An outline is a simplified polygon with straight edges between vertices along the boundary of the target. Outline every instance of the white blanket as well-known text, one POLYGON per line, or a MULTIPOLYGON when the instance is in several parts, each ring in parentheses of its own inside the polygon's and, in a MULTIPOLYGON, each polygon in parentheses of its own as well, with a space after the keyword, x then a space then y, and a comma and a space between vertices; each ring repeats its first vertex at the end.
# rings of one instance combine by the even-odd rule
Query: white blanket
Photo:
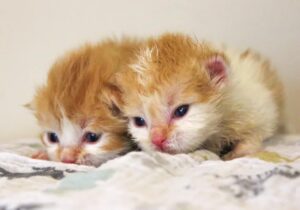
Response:
POLYGON ((14 153, 25 154, 36 149, 36 144, 21 144, 1 146, 0 153, 0 210, 14 210, 57 209, 65 210, 70 209, 129 210, 193 210, 226 209, 230 210, 241 209, 258 210, 262 209, 283 210, 300 210, 300 137, 282 136, 267 142, 263 151, 252 157, 241 158, 224 162, 208 151, 199 151, 193 154, 170 155, 159 153, 149 155, 143 152, 133 152, 119 158, 109 161, 98 168, 31 159, 14 153))

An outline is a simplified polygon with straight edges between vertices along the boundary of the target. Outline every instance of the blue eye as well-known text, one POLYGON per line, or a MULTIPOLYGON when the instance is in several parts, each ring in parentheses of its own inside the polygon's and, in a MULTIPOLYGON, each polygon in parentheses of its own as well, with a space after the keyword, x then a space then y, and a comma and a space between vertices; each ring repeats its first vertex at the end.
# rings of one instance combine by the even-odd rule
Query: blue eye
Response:
POLYGON ((173 117, 176 118, 180 118, 186 115, 189 109, 189 105, 185 104, 186 105, 182 105, 178 107, 177 107, 173 114, 173 117))
POLYGON ((51 143, 56 144, 54 143, 59 143, 59 139, 56 133, 52 132, 48 132, 47 135, 48 141, 51 143))
POLYGON ((101 134, 97 134, 92 132, 87 132, 86 134, 85 132, 84 138, 84 142, 89 143, 95 143, 99 141, 100 140, 101 134))
POLYGON ((144 119, 140 117, 134 117, 133 120, 134 120, 134 124, 138 127, 142 127, 146 125, 146 123, 144 119))

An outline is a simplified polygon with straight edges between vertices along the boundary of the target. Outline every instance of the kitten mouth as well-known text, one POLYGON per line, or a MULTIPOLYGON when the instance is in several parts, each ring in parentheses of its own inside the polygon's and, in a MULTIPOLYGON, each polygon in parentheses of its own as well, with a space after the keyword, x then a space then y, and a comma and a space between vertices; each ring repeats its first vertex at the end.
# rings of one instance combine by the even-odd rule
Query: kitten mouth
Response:
POLYGON ((162 145, 159 146, 155 145, 155 150, 162 152, 165 152, 165 147, 162 145))
POLYGON ((165 150, 165 146, 164 145, 166 144, 162 144, 158 145, 154 145, 156 151, 157 150, 161 152, 163 152, 165 150))
POLYGON ((161 152, 171 154, 176 154, 178 153, 171 148, 170 147, 168 144, 168 142, 166 142, 160 145, 155 145, 155 150, 161 152))

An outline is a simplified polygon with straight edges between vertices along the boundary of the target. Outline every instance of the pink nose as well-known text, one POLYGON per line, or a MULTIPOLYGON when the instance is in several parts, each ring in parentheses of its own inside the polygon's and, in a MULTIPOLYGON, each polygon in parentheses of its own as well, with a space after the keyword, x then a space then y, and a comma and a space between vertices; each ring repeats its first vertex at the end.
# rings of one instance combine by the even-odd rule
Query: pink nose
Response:
POLYGON ((164 148, 165 143, 167 139, 166 136, 160 133, 156 133, 152 134, 152 142, 158 149, 163 150, 164 148))
POLYGON ((75 163, 77 159, 78 154, 76 153, 78 153, 78 149, 76 148, 63 148, 60 155, 61 162, 68 163, 75 163))

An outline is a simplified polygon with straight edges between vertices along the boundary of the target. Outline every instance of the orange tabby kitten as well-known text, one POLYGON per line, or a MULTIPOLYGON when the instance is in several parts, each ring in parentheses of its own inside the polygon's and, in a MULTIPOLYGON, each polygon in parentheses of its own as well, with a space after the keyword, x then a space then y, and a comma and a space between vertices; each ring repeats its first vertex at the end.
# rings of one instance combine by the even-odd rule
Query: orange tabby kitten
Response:
POLYGON ((125 115, 129 117, 129 129, 136 142, 145 150, 157 150, 169 153, 186 153, 194 151, 200 148, 207 148, 221 155, 223 147, 234 145, 234 149, 223 158, 230 159, 246 155, 257 151, 260 147, 262 141, 271 136, 277 131, 282 114, 282 86, 275 73, 267 61, 248 50, 240 53, 224 49, 218 49, 206 43, 200 43, 187 36, 175 34, 167 34, 155 39, 150 39, 141 49, 139 53, 128 68, 118 74, 117 80, 124 95, 124 104, 121 105, 125 115))
POLYGON ((116 72, 126 64, 138 46, 137 42, 130 40, 123 40, 119 42, 115 41, 106 41, 97 45, 87 45, 66 55, 57 61, 52 67, 49 73, 47 83, 37 90, 35 97, 29 106, 34 112, 37 119, 43 130, 42 141, 46 148, 46 152, 39 152, 32 157, 36 158, 47 159, 68 163, 72 163, 98 166, 104 161, 115 157, 130 150, 130 143, 126 133, 126 120, 120 116, 119 110, 115 105, 115 101, 119 100, 119 93, 117 88, 110 81, 116 72))

